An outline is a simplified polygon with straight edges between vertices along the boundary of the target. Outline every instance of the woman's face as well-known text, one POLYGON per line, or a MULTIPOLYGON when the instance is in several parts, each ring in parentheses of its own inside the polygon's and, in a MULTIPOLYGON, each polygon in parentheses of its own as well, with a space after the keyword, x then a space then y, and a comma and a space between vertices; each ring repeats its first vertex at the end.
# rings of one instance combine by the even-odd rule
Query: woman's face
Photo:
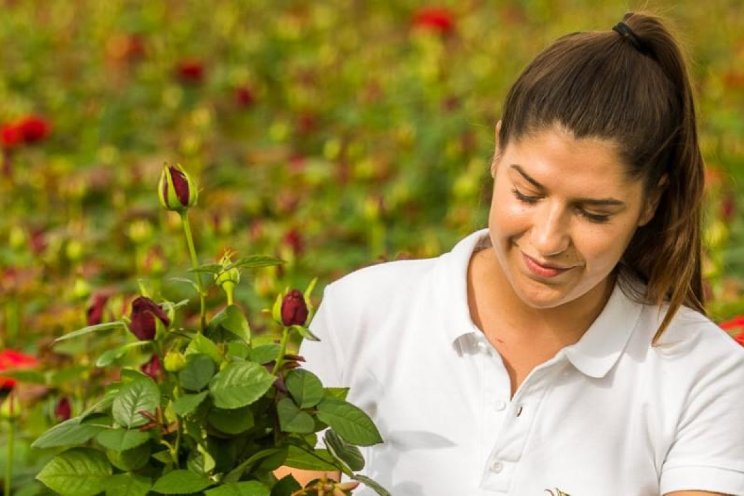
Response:
POLYGON ((518 298, 530 307, 538 309, 555 308, 583 297, 606 293, 608 278, 620 259, 637 228, 650 220, 654 211, 644 199, 642 182, 628 179, 623 165, 612 141, 595 138, 576 139, 572 133, 556 126, 509 143, 493 163, 494 187, 489 217, 490 237, 500 269, 518 298))

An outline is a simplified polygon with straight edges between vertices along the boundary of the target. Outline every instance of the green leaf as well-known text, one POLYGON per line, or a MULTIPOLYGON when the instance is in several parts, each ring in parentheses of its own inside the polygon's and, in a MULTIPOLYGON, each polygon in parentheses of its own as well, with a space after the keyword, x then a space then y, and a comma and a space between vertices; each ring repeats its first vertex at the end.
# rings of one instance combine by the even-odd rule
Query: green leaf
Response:
POLYGON ((188 494, 202 491, 213 484, 212 480, 188 470, 173 470, 157 480, 153 486, 152 491, 164 494, 188 494))
POLYGON ((131 342, 117 348, 105 351, 97 360, 95 365, 100 368, 109 366, 111 364, 117 361, 128 353, 132 349, 145 346, 150 345, 150 341, 138 341, 134 342, 131 342))
POLYGON ((328 429, 324 436, 325 444, 331 453, 347 465, 351 470, 356 471, 362 470, 365 465, 365 461, 358 447, 347 443, 331 429, 328 429))
POLYGON ((180 416, 184 416, 193 412, 202 402, 208 394, 208 391, 204 391, 197 394, 186 394, 178 398, 173 405, 175 413, 180 416))
POLYGON ((272 386, 276 378, 261 365, 251 362, 231 362, 212 379, 209 386, 210 392, 216 406, 220 408, 231 409, 243 407, 257 401, 272 386))
POLYGON ((236 435, 246 431, 255 425, 254 417, 250 405, 242 408, 226 410, 217 408, 213 408, 208 415, 208 422, 223 433, 236 435))
POLYGON ((370 478, 361 474, 354 474, 351 478, 360 482, 361 482, 376 492, 379 496, 391 496, 391 494, 377 482, 370 478))
POLYGON ((117 451, 110 449, 106 449, 106 455, 108 459, 114 467, 127 472, 138 470, 148 464, 151 452, 149 443, 146 443, 125 451, 117 451))
POLYGON ((54 343, 58 343, 64 341, 75 338, 92 333, 107 331, 119 328, 126 331, 126 324, 122 321, 114 321, 85 327, 69 333, 55 339, 54 343))
POLYGON ((106 496, 146 496, 151 487, 151 480, 145 477, 131 473, 116 474, 108 480, 106 484, 106 496))
POLYGON ((242 360, 246 360, 249 355, 251 348, 245 341, 231 341, 227 343, 227 354, 233 357, 236 357, 242 360))
POLYGON ((105 429, 96 436, 96 441, 105 447, 119 452, 134 448, 148 441, 150 437, 148 433, 137 430, 121 429, 105 429))
POLYGON ((194 391, 199 391, 206 387, 215 374, 216 368, 215 362, 208 356, 204 354, 192 354, 187 357, 187 363, 185 367, 178 375, 180 384, 184 389, 194 391))
POLYGON ((325 387, 324 390, 324 397, 333 399, 346 400, 349 391, 349 387, 325 387))
POLYGON ((203 354, 208 356, 217 364, 222 363, 222 356, 218 348, 215 343, 201 333, 194 336, 187 347, 185 351, 186 356, 193 354, 203 354))
POLYGON ((178 277, 173 277, 166 279, 169 281, 179 282, 182 283, 187 284, 193 287, 198 294, 200 290, 200 289, 197 283, 191 279, 178 277))
POLYGON ((52 490, 63 496, 92 496, 102 491, 113 470, 106 458, 100 451, 86 448, 75 448, 57 455, 43 468, 36 478, 52 490))
POLYGON ((368 446, 383 442, 381 436, 373 422, 367 414, 357 407, 343 400, 331 399, 326 398, 319 403, 318 407, 317 417, 331 427, 340 436, 347 442, 355 445, 368 446))
POLYGON ((306 434, 314 432, 315 424, 312 417, 306 412, 300 410, 290 398, 284 398, 277 403, 277 412, 279 419, 281 431, 286 432, 306 434))
POLYGON ((41 449, 74 445, 80 445, 85 443, 105 428, 104 427, 86 424, 81 424, 81 417, 70 419, 52 427, 40 436, 31 446, 35 448, 41 449))
POLYGON ((241 258, 225 267, 224 270, 229 270, 234 267, 241 268, 255 268, 280 265, 284 263, 283 260, 275 257, 262 255, 253 255, 241 258))
POLYGON ((246 343, 250 343, 251 337, 251 333, 248 321, 240 309, 234 305, 228 305, 219 315, 223 315, 218 324, 224 329, 241 339, 246 343))
POLYGON ((302 488, 301 486, 291 474, 289 474, 277 482, 272 489, 271 496, 290 496, 302 488))
POLYGON ((290 444, 287 457, 283 464, 286 466, 305 470, 324 471, 336 471, 338 468, 328 450, 322 449, 315 449, 311 454, 308 450, 290 444))
POLYGON ((232 470, 223 478, 223 482, 237 482, 246 470, 254 464, 262 460, 284 453, 285 449, 275 448, 270 448, 257 452, 244 461, 240 463, 237 467, 232 470))
POLYGON ((217 274, 223 270, 223 266, 220 264, 203 264, 196 268, 188 269, 188 272, 199 273, 208 273, 217 274))
POLYGON ((153 414, 160 403, 160 392, 158 387, 154 381, 148 377, 143 377, 125 385, 120 389, 113 402, 112 411, 113 417, 117 424, 130 428, 142 426, 148 422, 147 418, 138 412, 145 411, 153 414))
POLYGON ((261 364, 266 364, 275 361, 281 349, 281 346, 277 344, 265 344, 252 349, 249 355, 251 361, 261 364))
POLYGON ((312 373, 306 370, 297 368, 288 373, 285 379, 285 383, 288 390, 292 397, 300 408, 309 408, 318 404, 324 398, 324 392, 322 384, 319 378, 312 373))
POLYGON ((262 483, 257 481, 247 481, 245 482, 231 482, 209 490, 205 491, 206 496, 270 496, 270 489, 262 483))
POLYGON ((91 415, 106 411, 110 408, 120 389, 120 384, 109 385, 103 398, 91 406, 82 413, 78 417, 82 420, 91 415))

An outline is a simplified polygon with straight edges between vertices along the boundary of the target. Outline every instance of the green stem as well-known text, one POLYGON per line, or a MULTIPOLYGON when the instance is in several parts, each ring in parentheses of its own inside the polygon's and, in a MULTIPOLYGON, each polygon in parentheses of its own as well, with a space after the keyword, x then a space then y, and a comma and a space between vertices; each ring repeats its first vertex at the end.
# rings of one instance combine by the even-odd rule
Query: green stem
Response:
POLYGON ((14 415, 14 405, 13 401, 14 395, 12 391, 11 391, 7 398, 9 405, 8 412, 9 410, 8 427, 9 427, 7 440, 6 453, 6 470, 4 484, 4 494, 11 495, 12 477, 13 473, 12 469, 13 465, 14 447, 14 432, 15 428, 14 415))
MULTIPOLYGON (((181 215, 182 224, 184 229, 192 265, 193 269, 197 269, 199 265, 188 215, 188 211, 183 211, 181 215)), ((196 278, 200 299, 200 326, 201 332, 204 332, 206 325, 206 317, 205 294, 201 273, 196 272, 196 278)))
POLYGON ((272 375, 276 375, 283 363, 289 336, 290 327, 283 327, 283 333, 282 338, 280 344, 280 351, 272 371, 272 375))
POLYGON ((234 292, 232 287, 229 287, 225 286, 225 291, 227 298, 227 302, 228 306, 233 305, 234 303, 234 292))

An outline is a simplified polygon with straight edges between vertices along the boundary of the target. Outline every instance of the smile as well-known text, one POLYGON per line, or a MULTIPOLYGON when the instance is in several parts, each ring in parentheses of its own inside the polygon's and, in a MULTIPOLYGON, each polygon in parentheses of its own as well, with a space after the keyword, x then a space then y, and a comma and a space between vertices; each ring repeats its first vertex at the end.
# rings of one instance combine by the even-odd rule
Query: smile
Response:
POLYGON ((539 262, 533 258, 523 253, 522 253, 527 269, 533 274, 542 278, 551 278, 556 277, 570 270, 575 267, 570 266, 566 267, 544 264, 539 262))

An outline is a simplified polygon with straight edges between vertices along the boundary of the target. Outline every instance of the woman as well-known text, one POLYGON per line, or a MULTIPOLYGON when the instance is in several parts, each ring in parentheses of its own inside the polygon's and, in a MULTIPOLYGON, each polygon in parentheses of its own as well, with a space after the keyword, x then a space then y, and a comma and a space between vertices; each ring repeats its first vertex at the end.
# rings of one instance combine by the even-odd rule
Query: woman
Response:
POLYGON ((326 385, 350 386, 350 400, 372 415, 386 442, 365 451, 366 473, 398 496, 509 495, 664 495, 744 494, 744 351, 703 315, 700 226, 703 172, 690 82, 677 44, 657 17, 629 13, 611 31, 569 34, 548 47, 524 70, 508 94, 496 132, 497 145, 490 171, 494 181, 488 228, 466 237, 450 252, 435 259, 394 262, 362 269, 328 286, 312 327, 322 343, 305 342, 301 352, 326 385))

